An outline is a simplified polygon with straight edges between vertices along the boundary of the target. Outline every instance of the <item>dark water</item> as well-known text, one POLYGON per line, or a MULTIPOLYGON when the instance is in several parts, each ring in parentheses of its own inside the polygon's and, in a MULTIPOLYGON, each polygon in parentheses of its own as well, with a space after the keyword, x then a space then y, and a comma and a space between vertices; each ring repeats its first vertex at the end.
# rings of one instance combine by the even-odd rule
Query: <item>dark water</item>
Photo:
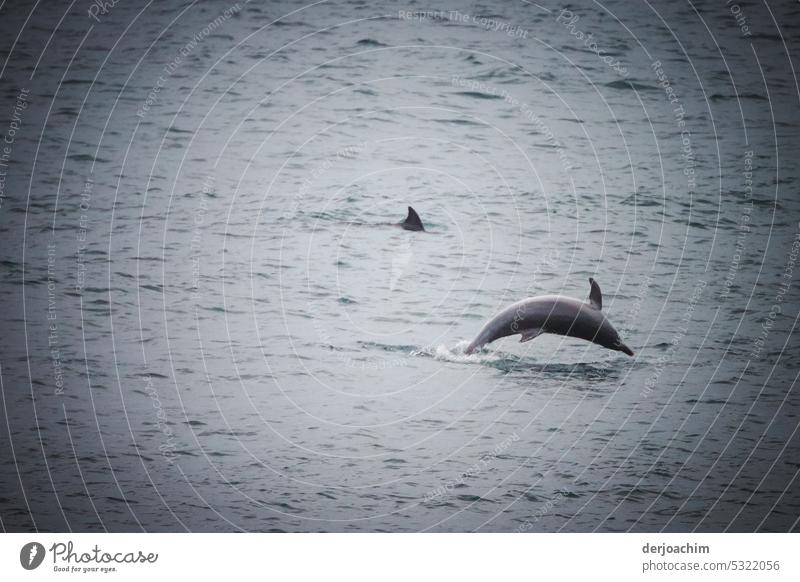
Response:
POLYGON ((1 6, 0 130, 7 139, 0 211, 0 378, 2 382, 0 516, 4 530, 146 531, 797 531, 800 512, 798 303, 800 228, 797 52, 800 12, 797 3, 649 3, 461 2, 444 6, 396 2, 149 3, 121 0, 104 11, 87 1, 62 6, 15 2, 1 6), (636 354, 633 358, 569 338, 545 336, 523 345, 508 337, 473 357, 462 352, 486 319, 509 302, 540 293, 587 297, 589 276, 601 283, 606 313, 636 354), (427 233, 397 229, 409 203, 421 214, 427 233))

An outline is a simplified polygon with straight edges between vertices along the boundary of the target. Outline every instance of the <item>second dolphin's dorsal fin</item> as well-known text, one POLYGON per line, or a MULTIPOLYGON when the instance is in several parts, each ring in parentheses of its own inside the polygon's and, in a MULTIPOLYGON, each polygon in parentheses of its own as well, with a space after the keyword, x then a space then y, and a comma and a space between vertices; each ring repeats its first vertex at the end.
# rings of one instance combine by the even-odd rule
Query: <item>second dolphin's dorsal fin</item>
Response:
POLYGON ((589 279, 590 285, 590 289, 589 302, 591 306, 598 310, 602 310, 602 295, 600 287, 594 279, 590 277, 589 279))
POLYGON ((408 208, 408 214, 405 220, 400 224, 403 229, 415 231, 426 231, 417 212, 410 206, 408 208))

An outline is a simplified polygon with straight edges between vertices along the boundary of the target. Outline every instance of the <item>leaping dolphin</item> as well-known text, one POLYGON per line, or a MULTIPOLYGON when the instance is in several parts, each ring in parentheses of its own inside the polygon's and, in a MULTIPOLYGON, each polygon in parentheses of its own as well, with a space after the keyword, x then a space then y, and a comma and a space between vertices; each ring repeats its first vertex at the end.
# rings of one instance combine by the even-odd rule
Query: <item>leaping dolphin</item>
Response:
POLYGON ((517 334, 521 334, 520 342, 530 341, 544 333, 549 333, 574 337, 592 342, 612 350, 623 352, 630 356, 634 355, 633 351, 624 344, 615 328, 602 312, 602 296, 600 288, 593 278, 589 278, 590 286, 590 294, 588 303, 569 297, 550 295, 524 299, 507 307, 487 322, 477 336, 465 350, 468 355, 499 338, 517 334))
POLYGON ((415 210, 410 206, 408 206, 408 214, 405 220, 399 224, 404 230, 418 231, 426 231, 419 216, 415 210))

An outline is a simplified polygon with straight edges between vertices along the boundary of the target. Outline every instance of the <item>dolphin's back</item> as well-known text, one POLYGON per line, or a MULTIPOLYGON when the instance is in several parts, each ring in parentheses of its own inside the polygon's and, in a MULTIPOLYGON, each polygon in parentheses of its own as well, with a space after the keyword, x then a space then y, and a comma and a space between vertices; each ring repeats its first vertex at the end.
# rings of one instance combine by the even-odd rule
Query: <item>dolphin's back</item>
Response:
POLYGON ((590 305, 570 297, 558 296, 547 296, 539 298, 533 298, 527 305, 530 309, 530 317, 524 320, 525 327, 541 328, 543 333, 549 333, 561 335, 567 335, 591 341, 594 337, 599 327, 603 324, 605 317, 602 311, 595 309, 590 305))

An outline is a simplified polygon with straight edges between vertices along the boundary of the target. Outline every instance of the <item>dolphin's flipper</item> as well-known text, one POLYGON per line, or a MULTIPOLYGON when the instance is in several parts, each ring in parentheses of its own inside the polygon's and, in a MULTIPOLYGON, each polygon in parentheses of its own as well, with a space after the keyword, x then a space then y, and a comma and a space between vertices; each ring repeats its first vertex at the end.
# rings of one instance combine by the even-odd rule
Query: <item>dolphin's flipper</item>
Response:
POLYGON ((543 333, 545 333, 543 329, 539 328, 532 328, 524 330, 521 334, 520 344, 534 339, 543 333))
POLYGON ((405 220, 400 224, 403 229, 414 231, 426 231, 419 216, 413 208, 409 206, 408 209, 408 214, 405 220))
POLYGON ((602 310, 602 294, 599 286, 594 279, 590 277, 589 280, 591 286, 589 300, 591 306, 598 310, 602 310))

